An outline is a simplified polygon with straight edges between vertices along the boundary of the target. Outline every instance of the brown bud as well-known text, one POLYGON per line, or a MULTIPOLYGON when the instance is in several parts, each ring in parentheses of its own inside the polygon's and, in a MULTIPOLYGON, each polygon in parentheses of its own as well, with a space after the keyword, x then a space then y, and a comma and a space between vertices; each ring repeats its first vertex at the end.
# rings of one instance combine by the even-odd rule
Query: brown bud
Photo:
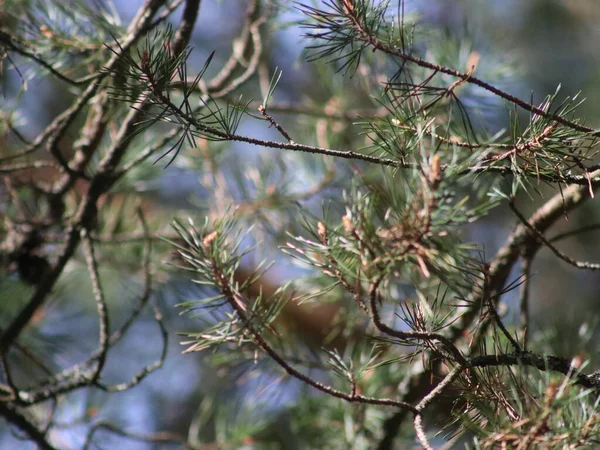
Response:
POLYGON ((327 230, 324 223, 320 221, 319 221, 317 225, 317 232, 320 238, 322 243, 326 244, 327 242, 327 230))
POLYGON ((441 178, 441 167, 440 158, 438 155, 434 155, 431 162, 430 181, 433 185, 434 184, 439 182, 441 178))
POLYGON ((353 4, 353 0, 342 0, 343 9, 345 14, 352 15, 355 13, 355 9, 353 4))
POLYGON ((149 68, 149 54, 147 50, 144 50, 141 55, 141 64, 142 70, 147 71, 149 68))
POLYGON ((344 215, 342 218, 342 223, 345 231, 350 234, 353 233, 354 229, 354 227, 350 218, 348 215, 344 215))
POLYGON ((209 245, 216 239, 218 235, 218 231, 213 231, 205 236, 203 239, 202 244, 203 242, 203 246, 207 247, 209 245))

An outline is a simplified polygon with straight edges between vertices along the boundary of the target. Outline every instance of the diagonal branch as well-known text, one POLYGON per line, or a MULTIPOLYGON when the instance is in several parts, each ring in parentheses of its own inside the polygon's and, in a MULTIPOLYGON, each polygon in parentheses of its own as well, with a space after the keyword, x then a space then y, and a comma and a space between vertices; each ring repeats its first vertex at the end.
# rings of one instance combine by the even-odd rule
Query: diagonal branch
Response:
POLYGON ((26 417, 9 403, 0 402, 0 414, 9 422, 13 424, 26 434, 28 438, 36 444, 40 450, 58 450, 57 447, 53 446, 47 439, 44 432, 35 425, 26 417))
POLYGON ((457 83, 467 83, 480 87, 489 92, 529 112, 554 121, 575 130, 600 136, 600 132, 594 129, 569 120, 559 115, 542 109, 492 85, 474 76, 469 72, 462 72, 443 66, 435 64, 405 52, 400 48, 393 47, 381 41, 365 27, 360 18, 356 13, 356 9, 352 5, 354 0, 344 0, 344 5, 350 5, 341 9, 357 31, 361 39, 375 50, 379 50, 383 52, 397 57, 405 61, 413 63, 420 67, 431 70, 435 73, 442 73, 459 79, 457 83))
POLYGON ((600 270, 600 263, 593 263, 586 261, 578 261, 565 254, 556 248, 536 227, 529 223, 525 217, 519 211, 512 200, 509 204, 511 209, 523 224, 548 248, 560 259, 568 264, 580 269, 593 270, 593 271, 600 270))

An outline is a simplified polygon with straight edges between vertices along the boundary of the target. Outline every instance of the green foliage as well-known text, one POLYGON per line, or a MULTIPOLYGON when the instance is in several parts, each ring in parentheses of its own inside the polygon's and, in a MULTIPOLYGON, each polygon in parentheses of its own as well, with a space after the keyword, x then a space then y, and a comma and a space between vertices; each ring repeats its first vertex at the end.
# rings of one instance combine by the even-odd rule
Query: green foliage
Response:
MULTIPOLYGON (((596 162, 599 132, 583 123, 580 96, 561 97, 559 88, 538 105, 503 90, 520 72, 515 60, 486 52, 469 33, 424 22, 402 2, 353 0, 295 3, 290 26, 300 25, 306 40, 309 82, 294 81, 292 68, 270 68, 275 30, 285 5, 253 0, 239 14, 241 27, 222 60, 223 48, 206 50, 194 74, 189 62, 198 56, 190 44, 201 1, 145 2, 129 27, 122 26, 113 8, 101 2, 6 2, 16 9, 0 33, 7 63, 18 70, 26 62, 36 77, 51 76, 68 86, 73 104, 57 113, 31 142, 24 132, 20 101, 0 114, 0 132, 10 150, 0 155, 0 170, 4 175, 0 289, 7 297, 0 312, 0 414, 36 445, 50 449, 60 444, 61 417, 80 390, 110 394, 132 389, 165 363, 170 331, 178 331, 187 362, 198 353, 202 382, 182 382, 194 394, 194 417, 177 412, 176 427, 192 422, 187 436, 130 432, 98 417, 92 405, 72 423, 85 425, 84 448, 99 444, 101 430, 140 441, 185 443, 189 448, 392 448, 416 443, 429 450, 442 442, 475 448, 592 448, 597 445, 600 378, 593 355, 594 333, 581 332, 576 346, 561 346, 559 333, 533 333, 530 307, 532 264, 543 247, 575 269, 599 270, 599 264, 573 259, 545 237, 551 227, 592 197, 600 182, 596 162), (162 344, 159 357, 123 381, 127 337, 151 321, 162 344), (63 334, 66 347, 81 341, 85 358, 62 357, 59 340, 44 339, 45 328, 59 322, 56 311, 86 318, 63 334), (164 173, 191 177, 194 185, 177 199, 155 200, 147 186, 158 186, 164 173), (500 249, 494 256, 474 235, 502 220, 509 208, 517 225, 508 236, 493 236, 500 249), (515 203, 537 201, 531 217, 522 216, 515 203), (179 4, 185 5, 177 25, 164 24, 179 4), (32 412, 38 408, 50 417, 43 427, 32 412), (164 293, 174 289, 177 305, 164 293)), ((164 401, 176 386, 167 381, 159 387, 164 401)), ((148 336, 141 336, 135 349, 147 349, 148 336)), ((13 97, 25 96, 26 83, 13 97)))

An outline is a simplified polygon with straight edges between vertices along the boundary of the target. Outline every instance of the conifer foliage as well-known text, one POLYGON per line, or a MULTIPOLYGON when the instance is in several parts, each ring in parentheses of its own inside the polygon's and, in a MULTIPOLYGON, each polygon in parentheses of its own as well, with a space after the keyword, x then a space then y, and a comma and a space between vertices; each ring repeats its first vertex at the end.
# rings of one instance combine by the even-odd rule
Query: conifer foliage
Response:
MULTIPOLYGON (((7 422, 2 431, 43 449, 104 448, 105 443, 144 442, 151 448, 464 448, 573 449, 598 447, 600 374, 592 353, 565 354, 536 328, 530 313, 532 266, 543 249, 571 270, 596 271, 600 264, 574 258, 556 242, 596 229, 593 224, 567 220, 594 198, 600 179, 600 169, 595 163, 600 133, 580 116, 582 98, 562 96, 560 89, 538 102, 516 96, 506 86, 519 77, 516 62, 479 49, 465 35, 427 23, 403 0, 225 1, 237 21, 236 36, 224 46, 203 33, 203 8, 217 8, 199 0, 144 0, 128 24, 122 22, 114 4, 102 1, 5 0, 0 15, 0 39, 5 95, 0 118, 1 225, 0 260, 0 415, 7 422), (103 403, 140 389, 160 374, 181 343, 185 359, 198 358, 202 377, 212 373, 217 393, 188 385, 198 398, 195 415, 177 415, 178 425, 139 431, 110 420, 102 411, 103 403), (41 79, 64 94, 59 106, 32 120, 25 113, 29 90, 41 79), (178 202, 162 201, 152 187, 171 172, 198 180, 195 189, 178 202), (304 48, 300 62, 292 67, 276 66, 282 30, 299 30, 304 48), (476 240, 474 231, 487 229, 494 220, 510 220, 511 231, 492 252, 476 240), (140 327, 150 326, 155 360, 143 360, 133 354, 150 345, 140 327), (299 64, 316 85, 309 86, 296 73, 299 64), (80 413, 81 393, 91 398, 80 413), (552 236, 551 229, 559 225, 568 231, 552 236), (124 360, 140 365, 131 373, 124 360), (239 399, 246 394, 262 407, 239 399), (289 276, 274 275, 273 264, 289 276)), ((593 321, 580 326, 579 348, 593 347, 593 321)), ((163 384, 161 395, 169 398, 171 385, 163 384)))

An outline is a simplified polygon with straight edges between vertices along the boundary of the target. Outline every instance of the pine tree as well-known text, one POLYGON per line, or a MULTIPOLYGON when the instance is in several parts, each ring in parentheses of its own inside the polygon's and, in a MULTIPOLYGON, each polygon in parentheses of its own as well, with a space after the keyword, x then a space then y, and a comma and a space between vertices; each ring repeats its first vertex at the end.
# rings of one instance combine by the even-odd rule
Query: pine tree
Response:
MULTIPOLYGON (((101 447, 135 441, 178 448, 460 448, 592 448, 598 444, 600 371, 595 372, 593 319, 581 325, 575 351, 563 352, 566 337, 536 328, 530 313, 532 265, 544 248, 573 270, 599 270, 600 264, 570 257, 556 242, 597 228, 589 218, 578 227, 566 221, 593 200, 600 174, 595 160, 600 132, 584 122, 580 95, 564 96, 559 89, 539 102, 517 96, 507 86, 518 77, 519 62, 479 48, 468 34, 422 21, 404 1, 332 0, 293 3, 258 0, 225 3, 233 23, 239 18, 235 38, 224 46, 206 33, 198 50, 191 46, 193 32, 202 33, 202 8, 217 8, 196 0, 146 0, 128 24, 122 23, 114 5, 100 1, 4 0, 0 28, 6 101, 1 112, 2 229, 0 287, 1 416, 18 437, 45 449, 101 447), (196 414, 180 409, 171 422, 161 415, 176 395, 173 382, 163 383, 151 412, 155 426, 135 431, 109 415, 108 401, 137 412, 142 406, 126 405, 125 391, 135 392, 165 371, 186 373, 177 366, 199 355, 202 381, 184 380, 196 414), (38 132, 24 119, 29 89, 42 79, 64 96, 38 132), (281 29, 302 30, 304 79, 290 67, 275 66, 281 29), (515 226, 493 253, 477 242, 473 233, 508 218, 515 226), (160 199, 157 186, 167 177, 194 181, 193 198, 160 199), (184 356, 167 365, 182 343, 184 356), (560 225, 567 230, 552 236, 551 229, 560 225)), ((552 271, 536 274, 550 284, 552 271)))

